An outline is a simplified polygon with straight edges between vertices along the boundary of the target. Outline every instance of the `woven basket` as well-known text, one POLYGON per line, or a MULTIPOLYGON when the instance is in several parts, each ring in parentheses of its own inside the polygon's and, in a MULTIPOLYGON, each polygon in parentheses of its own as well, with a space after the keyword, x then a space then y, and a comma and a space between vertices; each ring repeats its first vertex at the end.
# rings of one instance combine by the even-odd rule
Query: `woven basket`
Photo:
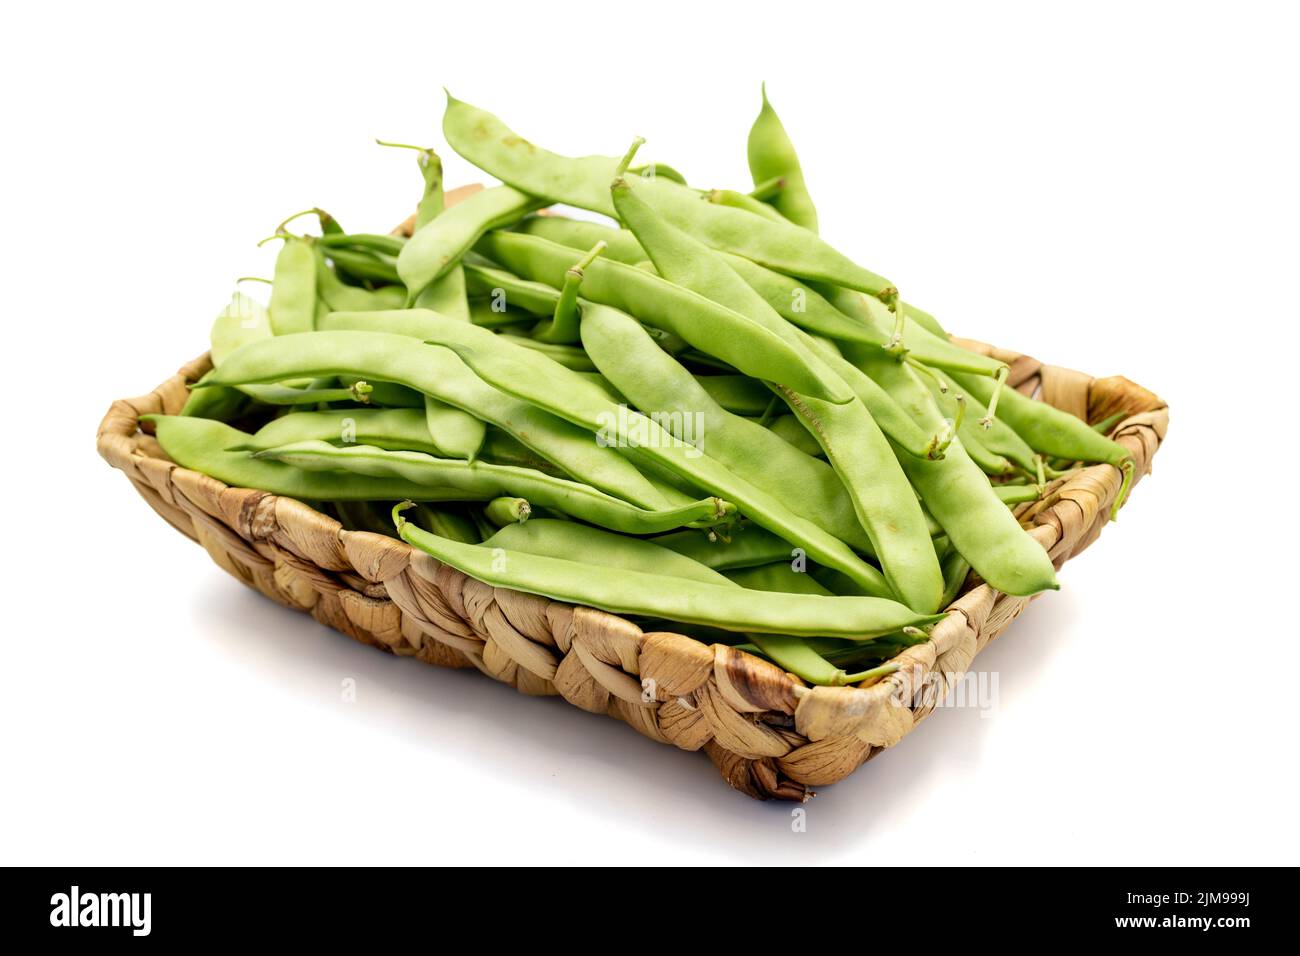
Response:
MULTIPOLYGON (((1003 631, 1031 599, 1007 596, 972 577, 926 643, 908 648, 895 659, 903 668, 870 686, 812 687, 764 660, 722 645, 709 646, 674 632, 647 632, 614 614, 491 586, 469 577, 391 537, 343 529, 338 522, 293 499, 233 486, 171 463, 138 420, 144 413, 179 413, 192 383, 211 367, 205 354, 145 396, 114 402, 98 429, 97 451, 124 472, 144 499, 175 528, 203 545, 216 563, 247 585, 367 645, 443 667, 473 667, 530 695, 560 695, 576 707, 622 720, 647 737, 690 751, 703 750, 733 787, 755 798, 807 799, 815 786, 833 783, 902 738, 933 710, 967 671, 975 655, 1003 631)), ((1146 473, 1167 429, 1167 408, 1157 396, 1122 377, 1100 379, 960 339, 962 345, 1008 362, 1012 387, 1093 422, 1123 411, 1128 415, 1111 433, 1136 458, 1135 482, 1146 473)), ((1018 506, 1017 514, 1059 567, 1098 538, 1120 485, 1120 471, 1098 464, 1050 484, 1040 500, 1018 506)))

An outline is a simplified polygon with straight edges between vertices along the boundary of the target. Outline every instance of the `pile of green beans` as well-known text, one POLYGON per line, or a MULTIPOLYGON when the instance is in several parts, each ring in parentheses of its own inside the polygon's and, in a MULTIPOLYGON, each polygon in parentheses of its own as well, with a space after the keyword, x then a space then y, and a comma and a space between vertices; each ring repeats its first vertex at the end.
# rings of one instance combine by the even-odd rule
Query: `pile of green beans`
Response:
POLYGON ((1049 556, 1017 521, 1013 508, 1040 497, 1044 481, 1089 463, 1112 463, 1124 472, 1121 505, 1134 468, 1130 454, 1100 429, 1004 387, 1006 365, 953 345, 936 318, 904 301, 895 285, 826 242, 793 143, 765 92, 746 145, 752 188, 697 188, 671 166, 632 163, 642 140, 623 153, 570 158, 531 144, 490 113, 449 96, 442 132, 453 149, 501 183, 447 206, 440 159, 432 149, 386 144, 415 152, 421 185, 411 235, 349 232, 320 208, 293 216, 275 230, 280 246, 267 305, 239 291, 211 328, 212 371, 196 384, 181 415, 147 417, 170 458, 227 483, 304 499, 353 530, 392 535, 481 581, 624 614, 641 624, 741 646, 814 684, 841 685, 879 680, 901 648, 920 642, 973 574, 1008 594, 1028 595, 1059 586, 1049 556), (554 214, 557 202, 598 214, 603 221, 554 214), (311 215, 319 232, 291 233, 289 225, 311 215))

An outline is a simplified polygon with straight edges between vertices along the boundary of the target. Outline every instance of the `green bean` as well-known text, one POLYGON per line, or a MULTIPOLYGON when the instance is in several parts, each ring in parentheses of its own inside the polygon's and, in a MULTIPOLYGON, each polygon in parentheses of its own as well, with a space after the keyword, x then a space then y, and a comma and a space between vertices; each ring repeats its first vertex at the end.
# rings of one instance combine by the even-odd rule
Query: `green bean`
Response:
MULTIPOLYGON (((415 299, 415 304, 464 321, 471 321, 465 275, 461 266, 458 262, 438 279, 427 286, 415 299)), ((422 195, 417 207, 414 229, 418 231, 443 212, 445 207, 443 183, 443 170, 441 160, 432 149, 417 149, 418 161, 424 185, 422 195)), ((399 302, 390 308, 400 308, 403 303, 399 302)), ((363 306, 356 310, 363 311, 368 307, 363 306)), ((400 244, 395 254, 400 254, 400 244)))
MULTIPOLYGON (((599 372, 576 371, 576 373, 584 380, 595 385, 600 388, 607 398, 619 404, 628 404, 626 396, 622 395, 614 385, 599 372)), ((513 337, 507 336, 507 341, 513 341, 513 337)))
POLYGON ((498 330, 516 330, 517 334, 521 334, 536 323, 536 317, 513 307, 506 307, 503 302, 482 296, 474 296, 469 299, 470 320, 473 324, 483 328, 498 330))
POLYGON ((466 261, 464 267, 468 289, 473 293, 490 296, 494 310, 503 312, 508 308, 519 308, 540 317, 551 316, 558 305, 561 294, 559 290, 543 283, 522 279, 509 272, 476 262, 466 261))
POLYGON ((735 506, 715 498, 703 499, 678 507, 652 511, 635 506, 588 485, 521 468, 437 458, 418 452, 390 451, 371 446, 357 445, 341 447, 318 441, 308 441, 252 453, 255 458, 282 462, 306 471, 340 471, 372 477, 405 479, 432 488, 460 491, 462 500, 488 500, 504 496, 525 498, 529 502, 626 534, 653 534, 689 525, 705 526, 725 521, 735 506))
POLYGON ((651 419, 611 402, 577 378, 574 373, 536 353, 508 346, 501 336, 489 336, 481 344, 455 346, 456 352, 486 381, 596 434, 601 443, 634 448, 638 459, 653 462, 677 476, 728 501, 734 502, 750 519, 802 547, 816 560, 841 569, 873 594, 892 594, 881 573, 854 554, 843 542, 788 509, 786 505, 691 446, 673 438, 651 419))
POLYGON ((663 352, 631 317, 610 308, 592 304, 587 308, 581 326, 582 343, 603 374, 642 411, 676 425, 677 437, 691 441, 738 476, 786 503, 789 509, 858 550, 871 552, 871 541, 858 523, 853 504, 840 477, 828 464, 800 452, 762 426, 726 412, 674 358, 663 352))
POLYGON ((462 266, 458 263, 438 279, 425 288, 414 300, 414 306, 421 308, 427 308, 464 322, 471 322, 470 315, 466 279, 462 266))
POLYGON ((424 395, 424 404, 427 433, 437 446, 443 450, 448 457, 463 458, 471 462, 477 459, 485 438, 486 424, 474 415, 431 396, 424 395))
MULTIPOLYGON (((845 382, 823 364, 822 382, 835 384, 815 395, 803 394, 782 379, 776 380, 779 393, 817 439, 843 483, 858 520, 867 535, 891 589, 908 606, 928 612, 937 608, 942 592, 942 577, 917 499, 892 454, 885 435, 845 382), (830 401, 819 397, 830 390, 830 401)), ((620 177, 610 186, 618 212, 653 258, 657 268, 666 278, 706 295, 798 345, 798 335, 725 261, 696 240, 665 222, 638 197, 638 191, 620 177)), ((809 359, 816 359, 811 349, 804 349, 809 359)))
POLYGON ((815 233, 818 228, 818 219, 815 207, 808 193, 801 167, 793 145, 783 125, 767 99, 764 83, 762 91, 762 107, 750 130, 747 147, 749 166, 755 187, 779 176, 784 184, 770 204, 786 219, 815 233))
POLYGON ((564 344, 545 342, 525 336, 503 332, 501 337, 519 346, 546 356, 556 363, 576 372, 594 372, 598 369, 582 349, 564 344))
POLYGON ((995 484, 993 488, 996 495, 1004 504, 1013 505, 1037 500, 1040 496, 1039 488, 1034 485, 995 484))
POLYGON ((759 526, 743 522, 729 530, 725 539, 715 530, 707 532, 695 531, 675 532, 652 539, 654 543, 717 571, 731 570, 792 560, 796 551, 793 545, 759 526))
POLYGON ((285 233, 288 224, 304 216, 313 215, 317 217, 322 235, 339 235, 344 233, 344 229, 330 213, 318 207, 313 207, 295 214, 284 220, 276 229, 276 234, 280 235, 285 233))
MULTIPOLYGON (((334 501, 329 504, 341 525, 348 531, 361 531, 393 538, 397 536, 389 521, 384 520, 383 509, 374 502, 364 501, 334 501)), ((476 535, 474 543, 479 540, 476 535)))
POLYGON ((811 564, 807 573, 815 579, 833 594, 844 596, 860 596, 864 594, 861 587, 842 573, 835 569, 816 564, 811 564))
POLYGON ((816 456, 823 456, 825 452, 796 415, 782 415, 777 417, 767 426, 770 431, 805 454, 816 456))
POLYGON ((342 444, 365 444, 393 450, 421 451, 449 457, 447 450, 436 443, 430 433, 424 410, 412 408, 380 409, 363 408, 342 410, 295 412, 272 420, 257 431, 246 445, 234 450, 257 451, 308 440, 319 440, 342 444))
MULTIPOLYGON (((459 511, 433 507, 422 501, 408 511, 409 520, 414 520, 419 526, 444 537, 470 544, 478 544, 483 540, 473 520, 459 511)), ((392 503, 364 501, 335 501, 330 504, 339 521, 348 530, 375 533, 396 539, 397 535, 391 520, 392 503)))
POLYGON ((294 236, 282 235, 283 245, 277 257, 269 307, 271 331, 276 335, 281 335, 309 331, 313 328, 316 294, 316 268, 314 252, 307 241, 294 236))
MULTIPOLYGON (((367 382, 359 376, 345 375, 338 376, 339 386, 352 391, 361 391, 364 395, 366 404, 388 407, 409 408, 424 408, 424 396, 416 390, 386 381, 375 381, 367 382)), ((246 386, 255 389, 263 386, 246 386)))
MULTIPOLYGON (((1078 418, 1043 402, 1036 401, 1013 389, 1005 389, 997 410, 998 416, 1014 429, 1029 445, 1042 454, 1074 461, 1103 462, 1119 468, 1122 473, 1121 487, 1111 510, 1112 520, 1116 517, 1126 498, 1135 470, 1133 455, 1125 447, 1099 434, 1078 418)), ((994 392, 993 383, 975 376, 953 373, 957 381, 987 404, 994 392)))
MULTIPOLYGON (((414 508, 408 511, 409 519, 415 521, 419 527, 443 537, 469 544, 479 544, 482 539, 474 521, 463 513, 442 508, 434 508, 426 503, 417 503, 414 508)), ((393 535, 397 534, 391 523, 391 506, 385 516, 385 522, 393 535)))
MULTIPOLYGON (((797 387, 819 394, 824 390, 821 380, 796 349, 773 333, 705 297, 635 267, 599 258, 585 271, 582 290, 584 300, 604 304, 627 313, 646 324, 674 334, 709 355, 713 355, 753 378, 775 381, 788 380, 797 387)), ((522 277, 557 287, 563 284, 563 276, 573 261, 570 248, 533 235, 499 231, 486 234, 475 249, 522 277)))
MULTIPOLYGON (((1044 549, 1018 523, 990 486, 987 479, 959 442, 953 442, 942 461, 925 461, 899 452, 899 461, 925 504, 947 534, 955 548, 989 584, 1008 594, 1027 595, 1058 587, 1054 569, 1044 549)), ((930 394, 911 368, 877 352, 866 351, 857 357, 865 371, 890 391, 901 404, 919 418, 923 427, 937 423, 939 413, 930 394)))
POLYGON ((541 215, 527 218, 513 228, 519 232, 537 236, 574 249, 585 250, 601 240, 606 243, 605 258, 634 266, 647 259, 645 252, 629 230, 593 222, 550 215, 541 215))
MULTIPOLYGON (((748 634, 756 649, 779 666, 814 684, 826 686, 842 686, 877 680, 899 670, 899 664, 888 664, 851 674, 833 664, 814 650, 801 638, 789 635, 763 634, 748 634)), ((870 647, 875 648, 879 642, 867 642, 870 647)), ((889 656, 882 651, 878 656, 882 657, 889 656)))
POLYGON ((269 493, 310 501, 390 501, 407 499, 431 501, 464 500, 466 494, 461 490, 436 487, 400 478, 384 478, 326 472, 310 472, 277 462, 254 458, 249 453, 229 450, 248 443, 252 436, 218 421, 194 417, 147 415, 140 420, 153 423, 159 443, 170 459, 179 465, 210 476, 231 486, 258 489, 269 493))
POLYGON ((482 544, 539 556, 577 561, 612 570, 639 571, 669 577, 727 586, 730 579, 687 556, 660 546, 658 542, 678 534, 703 535, 701 531, 684 531, 654 539, 627 538, 569 521, 541 518, 522 524, 507 524, 482 544))
POLYGON ((706 195, 707 200, 713 203, 738 208, 770 220, 785 221, 781 214, 774 207, 751 196, 734 190, 722 189, 712 189, 706 195))
POLYGON ((494 464, 512 465, 529 468, 564 477, 565 472, 552 462, 529 448, 508 432, 496 426, 489 425, 479 459, 494 464))
POLYGON ((1094 431, 1106 437, 1112 429, 1129 415, 1130 413, 1126 411, 1119 411, 1098 422, 1091 424, 1090 426, 1094 431))
POLYGON ((485 506, 483 510, 484 517, 492 524, 498 527, 507 526, 513 524, 521 524, 529 520, 532 514, 532 509, 530 504, 526 499, 518 497, 503 496, 494 499, 485 506))
POLYGON ((762 565, 729 571, 725 574, 729 579, 743 587, 770 592, 806 594, 831 595, 832 592, 805 571, 796 571, 789 562, 779 562, 774 564, 762 565))
POLYGON ((366 381, 358 381, 347 386, 307 386, 301 387, 282 384, 240 384, 239 389, 252 398, 265 404, 286 406, 309 405, 336 402, 356 402, 369 405, 375 387, 366 381))
POLYGON ((326 312, 344 310, 369 310, 402 307, 405 301, 405 291, 397 286, 387 285, 372 290, 346 284, 340 280, 328 260, 323 249, 316 247, 317 274, 316 293, 319 300, 324 303, 326 312))
POLYGON ((571 344, 579 340, 579 317, 578 294, 584 275, 584 270, 605 251, 606 243, 602 240, 594 244, 588 252, 573 266, 566 271, 564 283, 551 320, 540 324, 533 332, 533 337, 538 341, 547 343, 571 344))
MULTIPOLYGON (((747 635, 759 652, 780 666, 813 684, 828 686, 841 686, 883 676, 900 668, 895 664, 851 675, 830 661, 827 656, 829 646, 841 647, 841 655, 851 659, 870 652, 876 642, 854 642, 846 644, 840 640, 772 634, 751 633, 747 635)), ((733 583, 754 590, 769 592, 831 596, 831 592, 806 573, 797 572, 786 563, 729 572, 727 576, 733 583)), ((893 656, 883 648, 877 652, 881 657, 893 656)))
POLYGON ((768 407, 773 393, 761 382, 746 376, 730 374, 696 376, 696 382, 715 402, 732 414, 756 417, 761 416, 768 407))
POLYGON ((500 186, 478 192, 440 215, 422 228, 406 243, 397 259, 397 273, 408 289, 408 300, 414 302, 425 288, 453 268, 481 236, 489 230, 512 223, 545 203, 507 186, 500 186))
POLYGON ((623 569, 607 569, 570 560, 533 555, 505 549, 461 544, 426 533, 395 515, 399 535, 412 546, 485 583, 602 608, 615 613, 640 614, 714 626, 728 630, 801 634, 823 634, 861 640, 910 627, 921 627, 939 620, 939 616, 918 614, 895 602, 880 598, 849 598, 808 595, 777 595, 623 569))
POLYGON ((332 233, 320 237, 316 240, 330 255, 334 249, 339 248, 373 253, 390 258, 398 256, 404 247, 406 240, 401 237, 387 234, 349 233, 332 233))
MULTIPOLYGON (((539 454, 557 465, 573 478, 647 508, 659 508, 672 503, 614 448, 605 448, 592 441, 590 432, 561 420, 482 381, 452 351, 421 344, 407 336, 365 331, 323 331, 299 338, 279 337, 255 343, 240 349, 199 385, 245 384, 292 375, 344 374, 369 375, 380 372, 391 380, 451 404, 505 430, 539 454)), ((363 327, 372 317, 338 314, 327 317, 326 326, 342 327, 350 317, 363 327)), ((474 328, 446 319, 443 324, 472 332, 474 328)), ((395 313, 417 322, 421 312, 395 313)), ((594 385, 585 386, 603 396, 594 385)))
MULTIPOLYGON (((649 192, 648 202, 671 224, 695 235, 712 248, 735 253, 779 271, 864 291, 892 303, 898 291, 885 279, 857 265, 799 225, 764 220, 740 209, 700 201, 699 193, 664 178, 642 179, 627 173, 649 192)), ((443 124, 444 135, 457 152, 483 170, 529 194, 619 218, 607 188, 619 169, 619 159, 592 155, 575 160, 546 151, 517 135, 494 116, 449 96, 443 124)))
POLYGON ((232 296, 231 302, 219 313, 212 326, 210 336, 211 359, 214 365, 219 364, 226 356, 245 343, 262 338, 268 338, 272 335, 268 311, 254 300, 237 291, 232 296))
POLYGON ((235 419, 245 413, 251 400, 248 395, 235 388, 219 387, 194 388, 190 393, 179 415, 185 416, 226 421, 235 419))
POLYGON ((366 281, 393 284, 400 282, 395 257, 368 250, 343 247, 330 247, 326 253, 328 258, 336 268, 358 279, 366 281))
MULTIPOLYGON (((484 542, 485 547, 556 559, 576 560, 608 570, 647 573, 668 579, 678 579, 740 589, 742 584, 697 562, 642 540, 625 538, 571 523, 540 519, 525 525, 508 525, 484 542)), ((846 645, 854 647, 859 655, 874 642, 832 640, 775 634, 751 634, 749 639, 783 667, 811 683, 835 686, 867 678, 861 675, 852 677, 820 656, 812 645, 846 645)), ((785 582, 782 576, 762 573, 744 586, 752 590, 769 591, 774 589, 762 585, 785 582)), ((795 592, 826 595, 824 589, 795 592)), ((755 571, 769 572, 764 568, 755 571)))
POLYGON ((971 569, 968 561, 957 551, 953 550, 944 558, 943 565, 945 585, 942 607, 947 608, 958 597, 971 569))

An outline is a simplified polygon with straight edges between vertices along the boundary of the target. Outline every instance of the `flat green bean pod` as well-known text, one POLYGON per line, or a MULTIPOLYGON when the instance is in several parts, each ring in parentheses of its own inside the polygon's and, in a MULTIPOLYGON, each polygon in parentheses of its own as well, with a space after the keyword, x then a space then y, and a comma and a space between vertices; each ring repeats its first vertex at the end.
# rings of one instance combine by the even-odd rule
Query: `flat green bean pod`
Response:
POLYGON ((772 206, 747 194, 727 189, 712 189, 706 195, 708 201, 717 204, 729 206, 747 211, 763 218, 780 222, 786 221, 778 211, 772 206))
POLYGON ((423 404, 423 398, 416 393, 387 383, 373 383, 359 380, 345 385, 324 385, 316 384, 301 386, 282 384, 245 384, 238 386, 241 391, 257 401, 270 405, 295 406, 342 402, 356 402, 364 404, 380 404, 399 407, 411 407, 423 404))
POLYGON ((745 376, 729 374, 695 376, 698 386, 718 404, 732 414, 753 417, 761 416, 769 407, 772 397, 770 389, 760 381, 745 376))
POLYGON ((236 291, 230 303, 219 313, 212 326, 210 334, 210 346, 212 362, 216 366, 229 354, 247 342, 262 338, 269 338, 272 334, 268 311, 256 301, 236 291))
MULTIPOLYGON (((457 263, 421 291, 414 301, 417 306, 433 309, 446 315, 466 321, 470 320, 466 280, 461 264, 457 263)), ((424 184, 423 192, 417 207, 414 229, 417 232, 446 210, 443 183, 443 169, 441 160, 432 149, 417 149, 419 167, 424 184)), ((363 311, 375 308, 400 308, 405 301, 405 296, 402 302, 386 306, 364 305, 341 305, 334 307, 332 311, 349 310, 363 311)), ((393 254, 400 254, 401 244, 393 254)))
POLYGON ((1040 496, 1039 489, 1034 485, 997 484, 993 486, 995 494, 1004 504, 1013 505, 1037 500, 1040 496))
POLYGON ((629 230, 594 222, 552 215, 531 216, 512 228, 519 232, 537 236, 577 250, 585 250, 602 241, 606 243, 605 258, 635 266, 649 258, 629 230))
MULTIPOLYGON (((530 518, 532 513, 531 504, 525 498, 504 496, 492 500, 483 508, 483 514, 490 524, 500 527, 526 523, 530 518)), ((561 521, 560 524, 568 524, 572 522, 561 521)))
POLYGON ((326 257, 323 250, 317 247, 317 272, 316 295, 327 311, 348 310, 368 310, 403 307, 406 297, 405 290, 399 286, 386 285, 373 289, 367 289, 345 283, 340 279, 326 257))
POLYGON ((934 623, 941 616, 917 614, 899 603, 882 598, 805 595, 780 595, 624 569, 603 570, 597 566, 505 549, 462 544, 428 534, 398 516, 394 516, 400 536, 412 546, 485 583, 626 614, 638 614, 713 626, 732 631, 827 635, 859 640, 934 623))
POLYGON ((254 458, 281 462, 309 472, 337 471, 377 478, 398 478, 427 487, 461 492, 463 500, 489 500, 502 497, 513 497, 626 534, 654 534, 690 525, 704 526, 726 521, 735 506, 714 497, 679 507, 653 511, 637 507, 590 486, 522 468, 437 458, 420 452, 390 451, 365 445, 337 446, 317 441, 307 441, 254 453, 254 458))
POLYGON ((785 540, 758 526, 743 522, 728 530, 725 538, 715 531, 705 532, 692 530, 675 532, 652 539, 654 543, 717 571, 730 570, 793 560, 798 549, 785 540))
POLYGON ((833 594, 807 572, 795 570, 789 562, 780 562, 772 564, 756 566, 728 571, 726 575, 729 579, 743 587, 770 592, 827 595, 833 594))
POLYGON ((379 253, 386 256, 395 257, 399 255, 405 244, 405 238, 388 234, 368 234, 330 233, 315 239, 323 249, 343 248, 362 249, 379 253))
MULTIPOLYGON (((709 567, 659 544, 664 538, 641 539, 615 535, 574 522, 541 518, 522 524, 508 524, 482 544, 540 556, 576 561, 613 570, 637 571, 727 586, 730 580, 709 567)), ((697 531, 684 531, 673 534, 704 534, 697 531)))
POLYGON ((776 435, 806 454, 817 456, 823 456, 825 452, 797 416, 788 414, 777 416, 766 426, 776 435))
POLYGON ((296 412, 274 419, 255 432, 246 444, 231 450, 258 451, 303 441, 316 440, 342 444, 365 444, 395 450, 419 451, 446 456, 446 451, 437 445, 430 434, 424 410, 415 408, 383 409, 358 409, 296 412))
POLYGON ((277 257, 269 307, 271 329, 276 336, 312 330, 315 311, 316 291, 316 268, 315 255, 310 244, 305 240, 294 236, 282 235, 283 245, 277 257))
POLYGON ((408 301, 414 302, 424 289, 454 267, 481 236, 488 230, 512 223, 545 204, 537 199, 506 186, 501 186, 479 192, 441 214, 415 233, 403 247, 397 259, 397 273, 408 290, 408 301))
POLYGON ((250 488, 307 501, 454 501, 467 499, 464 491, 431 486, 401 478, 372 477, 363 475, 305 471, 279 462, 253 458, 248 452, 228 450, 247 444, 252 436, 218 421, 196 417, 149 415, 141 418, 155 427, 157 439, 169 458, 180 466, 200 472, 232 486, 250 488))
POLYGON ((466 411, 431 396, 424 395, 424 407, 427 433, 447 457, 463 458, 472 462, 477 458, 485 439, 486 425, 484 421, 466 411))
POLYGON ((327 257, 338 270, 358 279, 369 282, 394 284, 400 281, 396 258, 377 251, 339 246, 330 248, 326 251, 327 257))
POLYGON ((782 182, 782 187, 771 200, 772 207, 788 220, 815 233, 818 228, 818 219, 815 207, 809 194, 795 149, 781 121, 767 99, 764 83, 762 91, 762 107, 750 130, 747 146, 748 160, 752 178, 756 187, 778 177, 782 182))
POLYGON ((468 289, 471 293, 488 296, 494 307, 503 312, 508 308, 520 308, 538 317, 551 316, 560 298, 560 291, 546 284, 523 279, 511 273, 480 262, 465 262, 464 269, 468 289))

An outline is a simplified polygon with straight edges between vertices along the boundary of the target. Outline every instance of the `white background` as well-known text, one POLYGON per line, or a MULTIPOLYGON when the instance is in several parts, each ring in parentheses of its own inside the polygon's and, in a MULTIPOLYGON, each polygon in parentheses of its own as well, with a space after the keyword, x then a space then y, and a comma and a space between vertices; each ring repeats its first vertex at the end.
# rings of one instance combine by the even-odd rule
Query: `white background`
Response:
MULTIPOLYGON (((0 642, 0 859, 7 863, 1060 863, 1296 863, 1295 554, 1297 235, 1296 19, 1284 5, 970 4, 559 4, 356 4, 20 5, 5 14, 2 247, 5 291, 4 639, 0 642), (1173 407, 1169 439, 1121 518, 977 663, 999 675, 997 711, 949 710, 807 806, 807 833, 791 833, 790 805, 754 803, 727 788, 703 756, 682 754, 555 700, 529 700, 472 672, 444 672, 368 650, 241 587, 159 519, 93 451, 94 431, 111 399, 144 393, 205 347, 208 324, 241 274, 269 274, 274 250, 254 247, 284 215, 319 203, 355 231, 382 231, 406 215, 420 189, 411 155, 373 146, 374 136, 440 146, 441 86, 500 114, 523 134, 565 153, 620 153, 636 133, 650 139, 641 156, 683 168, 697 185, 748 185, 744 143, 763 81, 799 148, 826 236, 958 332, 1099 375, 1122 373, 1160 393, 1173 407), (341 680, 357 680, 357 703, 340 702, 341 680)), ((476 177, 463 161, 445 156, 452 183, 476 177)))

